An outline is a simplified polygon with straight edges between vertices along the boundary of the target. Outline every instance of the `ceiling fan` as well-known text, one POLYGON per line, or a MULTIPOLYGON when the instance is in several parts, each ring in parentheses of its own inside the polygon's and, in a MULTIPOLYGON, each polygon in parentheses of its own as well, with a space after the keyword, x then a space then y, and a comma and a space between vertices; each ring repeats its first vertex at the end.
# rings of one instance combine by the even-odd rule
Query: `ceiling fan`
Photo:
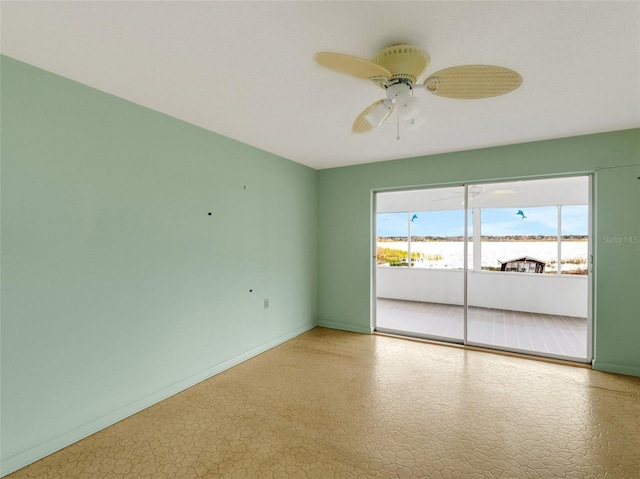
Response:
POLYGON ((413 45, 394 45, 379 51, 371 61, 357 57, 338 53, 322 52, 314 54, 314 58, 319 64, 332 70, 369 80, 386 91, 386 98, 376 101, 361 112, 353 123, 352 133, 365 133, 381 125, 395 111, 399 120, 407 121, 410 130, 418 129, 427 119, 420 113, 420 100, 412 94, 418 89, 425 89, 432 94, 442 97, 460 99, 478 99, 503 95, 516 89, 522 84, 522 77, 516 72, 504 67, 488 65, 463 65, 447 68, 428 75, 424 80, 418 81, 431 60, 425 50, 413 45))
MULTIPOLYGON (((507 200, 516 192, 511 189, 500 189, 486 190, 484 187, 475 185, 470 185, 468 191, 468 199, 472 207, 476 200, 483 198, 494 200, 507 200)), ((464 193, 440 198, 433 200, 435 202, 445 201, 457 198, 461 199, 460 205, 464 206, 465 202, 464 197, 464 193)))

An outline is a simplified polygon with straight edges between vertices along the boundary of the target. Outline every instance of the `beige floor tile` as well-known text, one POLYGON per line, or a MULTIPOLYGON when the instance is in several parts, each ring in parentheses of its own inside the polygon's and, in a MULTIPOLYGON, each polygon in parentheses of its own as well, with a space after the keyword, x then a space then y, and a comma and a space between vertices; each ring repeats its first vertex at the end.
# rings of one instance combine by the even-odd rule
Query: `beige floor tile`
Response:
POLYGON ((237 366, 6 477, 13 479, 93 478, 151 479, 170 478, 343 478, 360 477, 383 478, 601 478, 640 478, 640 378, 596 372, 591 370, 379 336, 364 335, 318 328, 237 366))

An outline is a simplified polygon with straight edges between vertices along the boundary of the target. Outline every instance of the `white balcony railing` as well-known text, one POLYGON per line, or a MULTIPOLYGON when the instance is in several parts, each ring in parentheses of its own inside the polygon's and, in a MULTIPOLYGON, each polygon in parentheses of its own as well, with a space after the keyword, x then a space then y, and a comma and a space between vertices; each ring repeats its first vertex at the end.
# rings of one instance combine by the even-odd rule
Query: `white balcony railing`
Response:
MULTIPOLYGON (((588 276, 482 271, 468 271, 468 303, 472 306, 546 314, 580 317, 586 318, 588 309, 588 276)), ((463 288, 464 274, 462 270, 435 269, 377 266, 376 285, 377 297, 385 298, 459 305, 463 304, 463 288)))

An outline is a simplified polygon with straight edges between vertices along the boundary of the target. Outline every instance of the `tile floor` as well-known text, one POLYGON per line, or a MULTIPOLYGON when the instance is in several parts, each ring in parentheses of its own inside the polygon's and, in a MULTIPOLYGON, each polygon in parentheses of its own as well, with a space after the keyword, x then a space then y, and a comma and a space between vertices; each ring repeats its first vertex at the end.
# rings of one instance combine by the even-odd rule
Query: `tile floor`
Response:
POLYGON ((603 373, 586 369, 379 336, 316 328, 8 476, 12 479, 63 479, 290 478, 640 478, 640 378, 603 373))
MULTIPOLYGON (((468 340, 474 343, 479 343, 493 347, 540 353, 577 361, 587 361, 587 319, 582 318, 545 314, 540 314, 475 307, 469 307, 468 323, 469 327, 468 340)), ((389 331, 402 331, 421 337, 434 337, 440 340, 454 339, 462 342, 463 334, 464 313, 462 306, 378 298, 376 319, 378 329, 389 331)))

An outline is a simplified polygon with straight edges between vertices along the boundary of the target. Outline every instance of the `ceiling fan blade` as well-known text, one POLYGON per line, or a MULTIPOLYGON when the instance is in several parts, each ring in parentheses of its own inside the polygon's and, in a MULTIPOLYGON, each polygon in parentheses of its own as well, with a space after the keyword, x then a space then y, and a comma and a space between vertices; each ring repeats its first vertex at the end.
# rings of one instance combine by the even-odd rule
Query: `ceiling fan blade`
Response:
POLYGON ((522 83, 522 77, 516 72, 507 68, 488 65, 462 65, 444 69, 432 74, 423 82, 427 90, 438 96, 459 99, 475 99, 493 97, 508 93, 518 88, 522 83))
POLYGON ((373 62, 357 57, 337 53, 321 52, 313 55, 317 63, 332 70, 354 76, 361 79, 382 78, 388 78, 393 75, 385 68, 373 62))
POLYGON ((457 198, 464 197, 463 193, 458 195, 456 195, 439 198, 430 201, 435 202, 445 201, 457 198))
MULTIPOLYGON (((366 117, 370 113, 380 104, 385 103, 385 100, 378 100, 363 110, 358 116, 354 122, 352 128, 352 133, 365 133, 372 130, 376 126, 380 125, 373 125, 366 117)), ((392 104, 387 113, 380 122, 381 124, 388 118, 395 108, 395 104, 392 104)))
POLYGON ((511 195, 515 193, 515 191, 514 190, 506 189, 498 189, 500 190, 496 190, 489 192, 489 196, 497 197, 501 197, 507 195, 511 195))

